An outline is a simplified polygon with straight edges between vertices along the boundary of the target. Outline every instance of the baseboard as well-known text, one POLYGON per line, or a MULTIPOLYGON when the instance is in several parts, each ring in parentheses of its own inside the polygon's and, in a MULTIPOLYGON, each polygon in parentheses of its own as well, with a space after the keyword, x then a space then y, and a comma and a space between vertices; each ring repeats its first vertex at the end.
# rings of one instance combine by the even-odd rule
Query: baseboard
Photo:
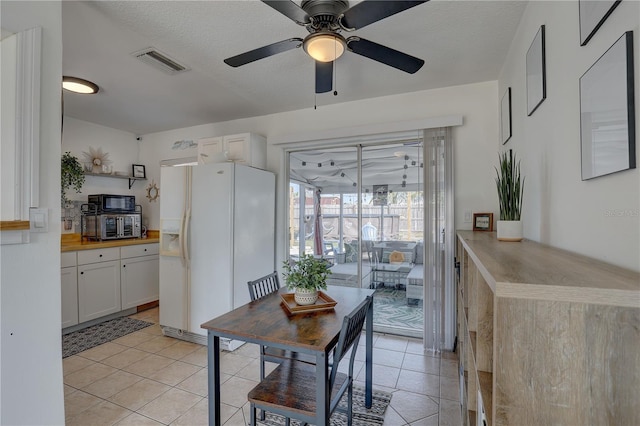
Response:
MULTIPOLYGON (((207 337, 199 334, 188 332, 171 327, 161 326, 163 335, 174 338, 198 344, 206 346, 207 344, 207 337)), ((243 345, 246 342, 237 340, 233 340, 221 337, 220 342, 221 349, 231 352, 243 345)))

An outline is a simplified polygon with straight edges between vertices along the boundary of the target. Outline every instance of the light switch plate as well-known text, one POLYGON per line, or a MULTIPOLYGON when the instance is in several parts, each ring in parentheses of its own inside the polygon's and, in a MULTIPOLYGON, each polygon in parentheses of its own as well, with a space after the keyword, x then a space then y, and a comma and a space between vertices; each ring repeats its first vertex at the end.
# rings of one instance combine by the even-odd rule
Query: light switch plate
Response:
POLYGON ((30 228, 30 232, 48 232, 48 209, 44 208, 30 208, 29 212, 30 228))

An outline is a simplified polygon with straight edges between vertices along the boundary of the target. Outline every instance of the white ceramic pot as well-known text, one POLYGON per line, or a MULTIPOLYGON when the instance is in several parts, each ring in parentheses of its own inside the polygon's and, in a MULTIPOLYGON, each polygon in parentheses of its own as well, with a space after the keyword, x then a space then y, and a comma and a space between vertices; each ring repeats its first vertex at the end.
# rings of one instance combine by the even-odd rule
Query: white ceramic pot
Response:
POLYGON ((311 305, 315 303, 318 298, 318 294, 317 290, 312 290, 301 288, 296 288, 295 292, 294 297, 295 302, 299 305, 311 305))
POLYGON ((497 239, 501 241, 512 242, 520 242, 523 238, 523 232, 522 221, 517 221, 497 220, 497 239))

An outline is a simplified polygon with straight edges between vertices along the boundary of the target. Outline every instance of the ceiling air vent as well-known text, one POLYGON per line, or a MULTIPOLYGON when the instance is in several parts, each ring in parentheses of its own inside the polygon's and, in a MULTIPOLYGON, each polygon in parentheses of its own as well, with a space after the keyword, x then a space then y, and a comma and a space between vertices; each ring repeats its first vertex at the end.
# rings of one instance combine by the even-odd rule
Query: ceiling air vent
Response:
POLYGON ((146 63, 170 75, 173 75, 190 70, 189 68, 179 63, 165 54, 154 48, 148 48, 131 54, 134 55, 133 56, 146 63))

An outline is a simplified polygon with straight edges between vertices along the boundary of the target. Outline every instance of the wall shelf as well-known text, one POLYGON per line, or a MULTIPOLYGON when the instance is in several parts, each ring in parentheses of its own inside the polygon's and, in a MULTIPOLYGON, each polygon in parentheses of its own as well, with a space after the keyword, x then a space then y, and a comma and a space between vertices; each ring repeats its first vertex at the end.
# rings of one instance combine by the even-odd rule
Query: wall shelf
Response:
POLYGON ((105 174, 97 173, 85 172, 84 174, 85 176, 89 176, 104 177, 109 178, 124 179, 128 179, 129 185, 129 189, 131 189, 133 184, 138 180, 147 180, 146 178, 136 177, 123 175, 105 174))

